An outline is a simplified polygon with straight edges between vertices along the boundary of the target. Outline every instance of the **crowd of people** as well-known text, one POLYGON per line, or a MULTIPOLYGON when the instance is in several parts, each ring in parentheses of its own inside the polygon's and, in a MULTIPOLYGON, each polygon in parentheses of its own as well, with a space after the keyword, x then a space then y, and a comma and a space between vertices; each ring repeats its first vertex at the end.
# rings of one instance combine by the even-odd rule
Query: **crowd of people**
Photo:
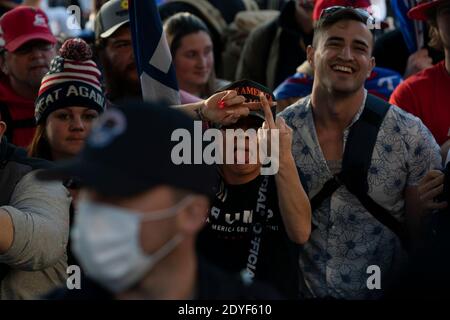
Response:
MULTIPOLYGON (((449 238, 450 162, 450 26, 450 0, 409 1, 415 5, 405 9, 405 1, 333 0, 290 0, 268 1, 246 0, 156 0, 178 85, 181 104, 174 106, 160 100, 145 101, 136 65, 128 0, 101 1, 0 1, 0 299, 376 299, 406 297, 448 297, 449 238), (177 147, 173 132, 183 131, 195 140, 199 122, 205 135, 210 128, 224 134, 213 142, 225 148, 237 141, 228 132, 257 132, 257 140, 248 137, 232 149, 235 158, 213 163, 175 163, 172 156, 177 147), (277 139, 268 152, 276 155, 277 171, 264 175, 265 160, 260 152, 253 163, 254 150, 260 150, 276 131, 277 139), (76 30, 60 26, 55 11, 72 5, 81 8, 76 30), (81 270, 80 286, 68 286, 69 265, 81 270), (417 285, 413 291, 408 276, 414 277, 417 285)), ((192 141, 182 156, 197 156, 205 141, 192 141)))

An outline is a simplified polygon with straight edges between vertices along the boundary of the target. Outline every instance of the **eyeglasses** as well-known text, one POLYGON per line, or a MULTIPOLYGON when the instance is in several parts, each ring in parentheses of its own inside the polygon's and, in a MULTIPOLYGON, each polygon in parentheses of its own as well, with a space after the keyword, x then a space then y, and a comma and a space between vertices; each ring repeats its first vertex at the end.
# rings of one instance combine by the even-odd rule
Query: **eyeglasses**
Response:
POLYGON ((352 11, 358 15, 369 27, 375 26, 376 21, 375 19, 368 11, 361 8, 348 7, 344 6, 332 6, 322 10, 319 20, 326 20, 335 14, 343 10, 352 11))
POLYGON ((25 44, 14 51, 15 54, 23 55, 28 54, 32 52, 36 49, 40 51, 48 52, 48 51, 52 50, 55 46, 54 44, 46 42, 31 42, 25 44))

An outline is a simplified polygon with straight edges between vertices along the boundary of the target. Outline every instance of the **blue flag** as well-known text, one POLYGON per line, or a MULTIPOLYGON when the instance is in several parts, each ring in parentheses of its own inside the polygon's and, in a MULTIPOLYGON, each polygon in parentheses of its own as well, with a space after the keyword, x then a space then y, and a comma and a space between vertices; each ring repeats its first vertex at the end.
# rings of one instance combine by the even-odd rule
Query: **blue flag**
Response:
POLYGON ((176 78, 176 73, 172 61, 171 55, 163 29, 157 6, 154 0, 129 0, 129 13, 134 53, 138 73, 140 77, 142 92, 144 100, 154 100, 163 99, 172 105, 176 105, 180 104, 180 100, 176 78))
POLYGON ((424 46, 424 28, 422 22, 412 20, 407 17, 407 12, 413 7, 417 4, 417 0, 391 0, 391 6, 396 20, 398 24, 397 28, 398 27, 401 31, 406 44, 410 53, 414 53, 420 49, 424 46))

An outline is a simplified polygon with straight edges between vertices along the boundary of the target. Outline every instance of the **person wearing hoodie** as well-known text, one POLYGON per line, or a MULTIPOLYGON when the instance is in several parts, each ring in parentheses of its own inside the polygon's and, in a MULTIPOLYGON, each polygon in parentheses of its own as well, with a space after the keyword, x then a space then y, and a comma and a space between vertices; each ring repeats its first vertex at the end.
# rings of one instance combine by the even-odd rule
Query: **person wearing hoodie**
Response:
POLYGON ((61 183, 51 183, 38 181, 35 176, 35 169, 48 168, 50 164, 44 160, 27 157, 25 150, 8 143, 4 134, 7 128, 5 122, 0 118, 0 191, 0 253, 0 300, 9 299, 33 299, 63 283, 66 277, 67 259, 65 252, 68 238, 70 196, 61 183))

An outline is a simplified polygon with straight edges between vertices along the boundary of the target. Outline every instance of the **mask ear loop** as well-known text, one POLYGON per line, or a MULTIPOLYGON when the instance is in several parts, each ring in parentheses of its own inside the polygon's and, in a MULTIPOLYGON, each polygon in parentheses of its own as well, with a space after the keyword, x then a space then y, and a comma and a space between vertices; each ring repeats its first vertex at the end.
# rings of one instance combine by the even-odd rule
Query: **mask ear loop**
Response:
MULTIPOLYGON (((150 255, 152 260, 152 264, 154 265, 171 252, 183 239, 183 235, 179 234, 177 234, 160 248, 156 250, 157 251, 151 254, 150 255)), ((143 253, 147 256, 149 254, 143 253)))
POLYGON ((188 195, 175 205, 169 208, 151 212, 152 213, 147 214, 139 213, 141 215, 142 221, 151 221, 167 219, 177 215, 180 208, 191 202, 193 200, 193 196, 192 195, 188 195))

